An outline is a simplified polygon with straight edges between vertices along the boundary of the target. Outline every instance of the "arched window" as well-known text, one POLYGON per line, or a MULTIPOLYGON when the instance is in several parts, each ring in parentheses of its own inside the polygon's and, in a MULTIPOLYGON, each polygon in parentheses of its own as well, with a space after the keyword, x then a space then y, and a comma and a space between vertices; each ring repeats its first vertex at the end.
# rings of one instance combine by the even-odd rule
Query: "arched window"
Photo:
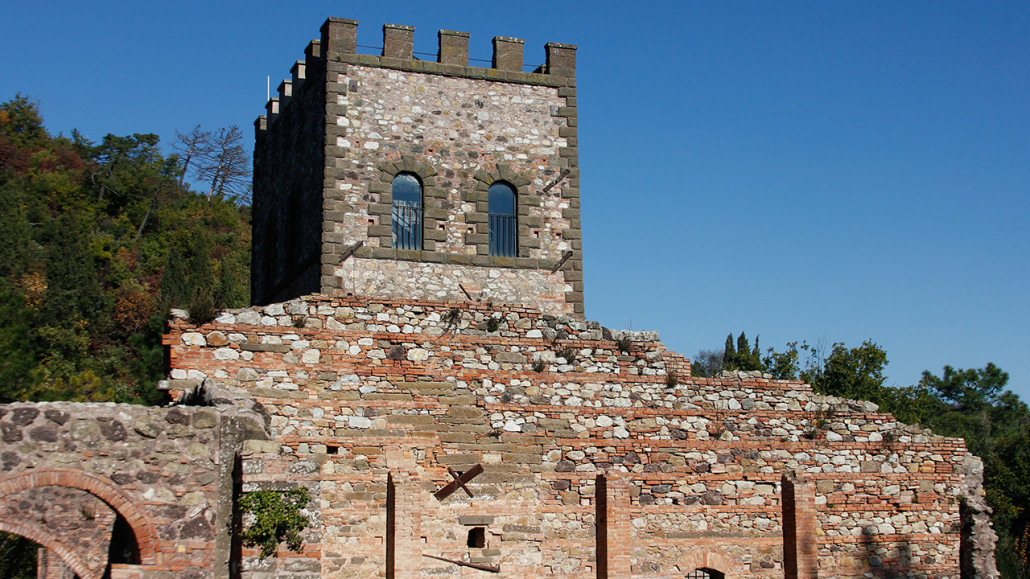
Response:
POLYGON ((500 181, 492 184, 489 189, 489 252, 491 256, 512 257, 517 257, 517 205, 515 189, 511 185, 500 181))
POLYGON ((699 568, 687 574, 686 579, 724 579, 725 575, 718 571, 707 568, 699 568))
POLYGON ((392 231, 393 247, 397 249, 422 250, 423 222, 422 186, 417 177, 409 173, 400 173, 394 179, 392 185, 392 231))

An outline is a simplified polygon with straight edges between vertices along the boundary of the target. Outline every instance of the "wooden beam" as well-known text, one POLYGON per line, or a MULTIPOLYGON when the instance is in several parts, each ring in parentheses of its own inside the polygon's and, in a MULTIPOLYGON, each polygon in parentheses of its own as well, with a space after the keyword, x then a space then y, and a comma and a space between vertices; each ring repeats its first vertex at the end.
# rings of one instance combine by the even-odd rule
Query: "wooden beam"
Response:
POLYGON ((551 273, 556 273, 572 256, 574 252, 572 251, 567 251, 563 256, 559 262, 552 268, 551 273))
POLYGON ((598 474, 595 481, 595 502, 596 546, 595 550, 596 568, 596 579, 607 579, 608 575, 608 526, 607 497, 608 493, 606 476, 598 474))
POLYGON ((434 496, 438 500, 442 500, 449 496, 459 488, 464 489, 469 496, 473 498, 473 494, 465 484, 483 472, 483 468, 481 464, 477 464, 469 470, 460 476, 448 466, 448 471, 455 480, 439 490, 434 496))
POLYGON ((558 178, 554 181, 548 185, 543 188, 542 192, 546 193, 567 177, 570 172, 568 169, 563 169, 558 178))
POLYGON ((340 260, 341 264, 354 254, 354 253, 365 244, 364 240, 361 240, 344 252, 340 260))
POLYGON ((393 479, 392 474, 388 474, 387 486, 386 521, 386 579, 395 579, 396 539, 396 498, 395 485, 393 479))
POLYGON ((430 558, 450 563, 457 565, 494 573, 500 573, 500 566, 495 566, 473 563, 460 560, 451 559, 427 554, 423 554, 424 557, 430 558))

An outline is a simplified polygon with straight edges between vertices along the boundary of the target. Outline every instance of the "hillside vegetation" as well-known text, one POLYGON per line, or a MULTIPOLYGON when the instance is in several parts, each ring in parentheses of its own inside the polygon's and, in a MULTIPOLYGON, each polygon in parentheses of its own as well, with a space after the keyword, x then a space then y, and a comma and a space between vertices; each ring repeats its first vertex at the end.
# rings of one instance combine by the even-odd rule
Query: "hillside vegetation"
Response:
POLYGON ((187 307, 204 315, 218 307, 237 307, 249 304, 250 209, 219 193, 195 193, 182 181, 183 164, 178 157, 162 155, 156 134, 109 135, 94 143, 75 132, 69 137, 49 135, 35 103, 20 95, 0 105, 0 265, 0 371, 0 402, 19 400, 64 400, 156 403, 162 401, 155 382, 163 377, 164 361, 161 337, 169 307, 187 307))

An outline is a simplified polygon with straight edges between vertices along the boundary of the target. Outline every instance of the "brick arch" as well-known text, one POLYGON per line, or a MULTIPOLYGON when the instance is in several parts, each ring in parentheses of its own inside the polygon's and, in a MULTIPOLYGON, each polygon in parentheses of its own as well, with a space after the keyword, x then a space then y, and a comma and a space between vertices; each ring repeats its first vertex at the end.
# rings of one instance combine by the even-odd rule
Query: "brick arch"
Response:
MULTIPOLYGON (((123 490, 106 479, 79 470, 69 469, 41 469, 21 473, 0 479, 0 497, 33 488, 47 486, 59 486, 79 489, 94 495, 112 508, 126 520, 134 532, 139 550, 141 565, 156 564, 158 551, 156 526, 146 513, 139 509, 123 490)), ((33 536, 24 535, 28 538, 36 540, 33 536)))
POLYGON ((738 564, 728 557, 724 555, 717 553, 702 551, 695 551, 681 558, 677 563, 679 567, 684 573, 688 573, 697 569, 705 568, 715 570, 723 573, 726 579, 741 579, 743 576, 738 569, 738 564))
POLYGON ((91 568, 71 550, 51 535, 42 531, 35 525, 28 525, 16 522, 7 521, 0 519, 0 531, 21 536, 31 540, 53 552, 81 578, 93 578, 95 570, 91 568))

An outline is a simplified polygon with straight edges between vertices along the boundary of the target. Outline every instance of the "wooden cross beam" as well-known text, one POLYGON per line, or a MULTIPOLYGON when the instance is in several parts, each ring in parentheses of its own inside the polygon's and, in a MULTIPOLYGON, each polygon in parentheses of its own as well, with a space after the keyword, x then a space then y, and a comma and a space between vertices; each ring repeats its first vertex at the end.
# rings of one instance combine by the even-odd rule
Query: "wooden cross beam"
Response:
POLYGON ((465 485, 484 471, 482 464, 477 464, 468 471, 460 475, 453 470, 452 468, 448 467, 448 471, 455 480, 445 486, 435 493, 435 498, 441 501, 452 494, 459 488, 464 489, 469 496, 474 498, 474 493, 465 485))
POLYGON ((423 554, 423 556, 457 565, 494 573, 500 573, 500 566, 495 566, 473 563, 460 560, 451 559, 427 554, 423 554))
POLYGON ((557 179, 545 187, 541 192, 546 193, 554 187, 568 176, 570 172, 568 169, 563 169, 557 179))
POLYGON ((340 260, 341 264, 354 254, 354 253, 364 245, 364 240, 361 240, 351 247, 345 251, 340 260))
POLYGON ((555 273, 566 263, 568 259, 572 257, 574 253, 573 251, 567 251, 556 265, 552 268, 551 273, 555 273))

